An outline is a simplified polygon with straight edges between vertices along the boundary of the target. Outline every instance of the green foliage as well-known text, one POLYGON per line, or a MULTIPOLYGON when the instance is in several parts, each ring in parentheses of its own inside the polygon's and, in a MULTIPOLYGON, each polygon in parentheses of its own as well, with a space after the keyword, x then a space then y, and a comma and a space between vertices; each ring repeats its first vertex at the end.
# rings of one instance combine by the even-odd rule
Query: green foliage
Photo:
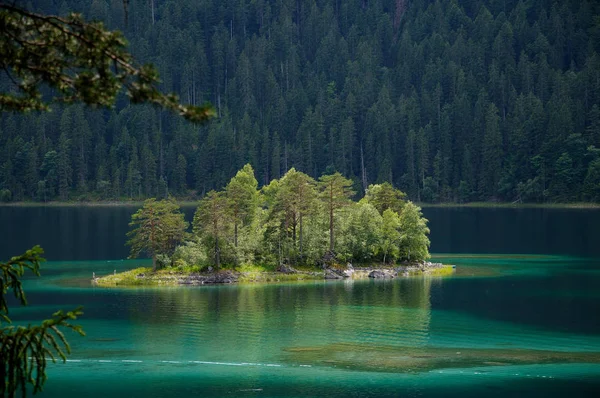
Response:
POLYGON ((304 253, 304 226, 305 220, 316 212, 318 206, 317 201, 316 182, 309 176, 292 168, 284 176, 280 181, 275 202, 272 208, 271 216, 277 216, 283 232, 291 240, 292 250, 296 251, 301 258, 304 253))
MULTIPOLYGON (((426 177, 423 183, 423 187, 421 193, 421 200, 428 203, 433 203, 438 201, 438 185, 432 177, 426 177)), ((468 198, 468 193, 465 193, 466 187, 465 188, 466 182, 463 186, 459 186, 459 196, 460 194, 463 202, 466 198, 468 198)))
POLYGON ((401 234, 399 230, 401 226, 401 220, 397 213, 391 209, 386 209, 382 216, 382 220, 380 236, 380 250, 383 254, 383 261, 385 264, 388 259, 393 260, 399 257, 400 250, 399 245, 401 241, 401 234))
POLYGON ((482 193, 485 198, 489 198, 494 197, 498 189, 498 184, 500 180, 500 176, 502 160, 502 137, 499 122, 498 109, 494 104, 490 104, 486 112, 485 119, 485 127, 483 141, 483 150, 482 159, 483 167, 480 186, 482 187, 482 193))
POLYGON ((320 194, 320 198, 325 208, 329 215, 329 233, 330 239, 329 250, 333 252, 335 239, 335 214, 337 210, 346 206, 350 203, 350 198, 356 193, 351 189, 353 184, 351 180, 344 178, 339 172, 333 173, 335 174, 324 175, 319 178, 318 188, 320 194))
POLYGON ((237 230, 237 247, 234 243, 236 235, 236 220, 232 215, 230 193, 234 184, 240 184, 239 179, 245 175, 250 183, 240 196, 251 198, 255 188, 250 168, 247 166, 233 178, 222 192, 211 191, 202 200, 194 216, 193 227, 197 238, 179 246, 172 257, 173 265, 178 271, 203 266, 209 263, 219 267, 235 267, 239 270, 246 270, 257 265, 273 268, 285 264, 297 267, 311 267, 319 264, 326 254, 331 255, 331 233, 334 226, 336 243, 335 259, 341 262, 348 261, 368 264, 381 261, 392 263, 405 254, 402 258, 414 262, 428 258, 429 232, 418 208, 409 202, 405 203, 401 192, 387 186, 372 186, 370 199, 386 207, 382 214, 366 198, 357 203, 350 200, 352 183, 338 173, 321 177, 318 184, 309 176, 291 168, 281 179, 273 181, 262 189, 259 200, 252 199, 254 208, 246 207, 247 214, 252 214, 252 221, 239 217, 240 226, 237 230), (400 216, 392 208, 406 209, 409 205, 409 214, 400 216))
POLYGON ((381 184, 370 185, 365 192, 365 199, 377 209, 382 214, 388 209, 400 214, 405 203, 406 195, 405 193, 395 188, 389 182, 385 182, 381 184))
POLYGON ((590 163, 584 183, 583 190, 587 200, 594 202, 600 201, 600 158, 596 159, 590 163))
MULTIPOLYGON (((35 183, 46 180, 46 199, 122 199, 140 196, 166 198, 169 193, 199 199, 212 189, 220 189, 247 162, 254 168, 259 187, 267 185, 292 167, 314 177, 337 170, 366 189, 371 184, 388 182, 416 201, 436 202, 486 200, 510 202, 547 202, 592 200, 583 188, 592 157, 585 155, 587 146, 600 147, 600 107, 598 22, 600 9, 589 1, 551 0, 540 2, 477 0, 468 2, 416 0, 412 1, 298 2, 291 12, 288 2, 245 1, 242 19, 229 12, 235 8, 218 0, 165 2, 153 16, 145 0, 129 0, 129 23, 125 26, 121 1, 109 2, 66 0, 62 2, 31 2, 28 13, 47 15, 81 11, 102 21, 104 30, 122 29, 123 36, 106 36, 104 46, 126 38, 139 62, 155 62, 162 80, 152 84, 165 92, 175 92, 185 104, 197 105, 212 99, 220 118, 207 125, 193 128, 179 121, 176 115, 147 106, 133 107, 124 95, 118 96, 113 109, 102 114, 53 104, 53 113, 3 114, 0 121, 0 188, 11 191, 11 201, 38 200, 35 183), (574 173, 570 177, 561 171, 563 152, 571 158, 574 173), (568 195, 554 181, 570 179, 568 195), (54 152, 56 159, 43 166, 46 155, 54 152)), ((88 86, 90 96, 104 80, 99 71, 107 68, 103 57, 96 65, 67 71, 70 80, 91 71, 100 77, 88 86)), ((26 99, 17 84, 25 82, 7 65, 16 84, 7 76, 0 78, 0 92, 26 99)), ((36 58, 7 34, 1 36, 7 51, 23 51, 23 57, 36 58)), ((40 87, 41 100, 74 96, 49 87, 40 87)), ((18 26, 6 23, 18 35, 30 20, 5 9, 10 20, 25 21, 18 26)), ((70 45, 65 50, 90 58, 98 49, 70 45)), ((70 17, 64 16, 69 30, 89 34, 70 17)), ((106 80, 128 71, 110 66, 106 80)), ((43 40, 55 30, 50 29, 30 38, 43 40)), ((47 69, 55 73, 61 62, 47 69)), ((125 79, 135 84, 137 75, 125 79)))
POLYGON ((372 204, 363 202, 347 207, 341 214, 339 221, 340 227, 339 229, 337 251, 338 256, 341 260, 361 263, 365 263, 373 260, 379 249, 382 224, 382 217, 378 211, 372 204))
POLYGON ((0 51, 3 55, 3 68, 11 74, 20 95, 10 93, 0 93, 0 109, 23 112, 50 109, 40 90, 41 83, 54 88, 54 101, 66 103, 82 102, 88 105, 111 107, 123 86, 132 103, 148 102, 173 111, 191 121, 204 121, 213 116, 214 110, 208 105, 201 107, 181 105, 175 94, 164 95, 157 88, 158 74, 152 65, 134 66, 132 56, 125 50, 127 42, 121 32, 107 30, 102 22, 86 22, 80 14, 72 13, 65 17, 52 16, 31 12, 13 5, 1 3, 0 8, 0 51))
POLYGON ((319 204, 317 200, 316 183, 313 178, 292 168, 279 180, 274 180, 267 186, 262 189, 263 201, 267 208, 265 215, 264 226, 265 243, 272 248, 270 252, 265 253, 265 258, 269 258, 280 263, 289 262, 295 264, 306 261, 314 255, 313 237, 310 233, 314 224, 319 204), (271 253, 277 253, 276 257, 271 253))
POLYGON ((573 191, 575 180, 575 173, 573 161, 568 152, 563 152, 555 164, 556 175, 550 186, 550 192, 555 199, 559 202, 567 202, 572 200, 573 191))
POLYGON ((194 215, 193 224, 193 232, 202 239, 207 249, 210 253, 209 257, 213 259, 215 267, 220 267, 223 254, 229 254, 227 237, 231 228, 231 221, 228 210, 228 201, 225 192, 210 191, 202 200, 194 215))
POLYGON ((129 226, 134 228, 126 234, 130 238, 127 242, 127 245, 131 246, 130 258, 136 258, 143 252, 152 257, 153 261, 153 269, 157 270, 157 256, 161 255, 171 256, 178 244, 183 241, 188 224, 184 219, 184 216, 179 207, 173 200, 165 200, 157 201, 154 199, 149 199, 144 202, 143 207, 133 214, 129 226))
POLYGON ((7 189, 4 189, 0 190, 0 201, 5 202, 10 202, 12 195, 11 191, 7 189))
POLYGON ((409 201, 406 204, 399 218, 400 239, 399 250, 399 255, 401 259, 413 262, 423 261, 429 259, 430 255, 428 250, 430 242, 427 236, 430 231, 427 225, 428 220, 422 217, 421 209, 409 201))
POLYGON ((142 286, 151 284, 151 280, 148 276, 158 274, 159 271, 155 273, 152 268, 140 267, 135 269, 115 274, 111 274, 97 279, 95 283, 99 286, 142 286), (137 277, 143 273, 144 278, 137 277))
POLYGON ((198 267, 202 267, 208 264, 208 260, 205 249, 199 241, 195 240, 189 240, 176 247, 173 256, 173 261, 174 265, 178 265, 198 267))
POLYGON ((83 314, 80 308, 68 312, 58 311, 52 314, 52 318, 45 320, 39 325, 18 326, 6 325, 11 323, 9 316, 9 308, 5 296, 11 290, 21 305, 27 305, 26 295, 22 287, 21 279, 27 269, 39 277, 40 263, 45 261, 42 257, 43 251, 38 245, 22 255, 11 258, 7 263, 0 263, 0 395, 14 397, 19 389, 24 397, 28 383, 33 386, 33 394, 41 391, 46 380, 46 368, 48 361, 56 362, 57 358, 66 361, 66 355, 70 353, 70 347, 61 329, 70 329, 81 335, 85 335, 81 327, 70 322, 83 314))
POLYGON ((255 216, 259 198, 257 189, 258 183, 254 175, 254 170, 250 164, 246 164, 231 180, 225 189, 227 198, 227 203, 229 214, 233 221, 234 225, 234 245, 238 247, 238 227, 251 224, 255 216))

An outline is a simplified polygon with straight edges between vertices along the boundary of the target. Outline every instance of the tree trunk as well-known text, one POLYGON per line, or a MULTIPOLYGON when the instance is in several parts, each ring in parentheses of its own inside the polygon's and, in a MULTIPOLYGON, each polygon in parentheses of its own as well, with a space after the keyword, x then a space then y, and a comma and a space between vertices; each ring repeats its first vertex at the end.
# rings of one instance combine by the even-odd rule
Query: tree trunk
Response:
POLYGON ((297 236, 296 232, 297 222, 296 218, 296 214, 293 215, 292 224, 292 239, 294 247, 295 249, 296 245, 296 236, 297 236))
POLYGON ((237 220, 234 225, 234 244, 237 249, 238 246, 238 225, 237 220))
POLYGON ((302 213, 300 213, 299 220, 299 250, 300 256, 302 259, 303 251, 303 217, 302 213))
POLYGON ((329 214, 330 221, 329 225, 330 231, 330 245, 329 249, 332 253, 333 252, 334 248, 334 234, 333 205, 333 188, 334 187, 330 186, 330 216, 329 214))
POLYGON ((153 254, 152 258, 153 272, 156 272, 157 268, 156 254, 153 254))
POLYGON ((216 268, 220 268, 220 253, 219 244, 219 240, 218 235, 215 240, 215 260, 216 268))

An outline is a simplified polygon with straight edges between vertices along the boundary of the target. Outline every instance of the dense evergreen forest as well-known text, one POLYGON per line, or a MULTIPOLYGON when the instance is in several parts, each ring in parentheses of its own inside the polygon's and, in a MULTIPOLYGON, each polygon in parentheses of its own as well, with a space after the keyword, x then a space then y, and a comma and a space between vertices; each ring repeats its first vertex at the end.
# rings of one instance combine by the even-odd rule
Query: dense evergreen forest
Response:
MULTIPOLYGON (((600 201, 600 46, 600 4, 592 0, 178 0, 44 0, 29 6, 38 11, 63 15, 73 11, 104 21, 109 28, 124 31, 136 60, 155 64, 160 72, 163 91, 178 93, 184 103, 201 104, 209 100, 217 109, 218 118, 206 125, 195 126, 168 112, 146 106, 132 106, 124 95, 113 110, 96 110, 78 106, 53 106, 53 113, 0 115, 0 201, 138 199, 155 196, 200 197, 212 189, 221 189, 246 162, 253 165, 260 185, 266 185, 292 167, 313 177, 337 171, 354 181, 354 189, 360 193, 370 184, 387 181, 406 192, 411 200, 426 202, 509 201, 542 202, 600 201)), ((11 90, 10 78, 1 76, 0 90, 11 90)))

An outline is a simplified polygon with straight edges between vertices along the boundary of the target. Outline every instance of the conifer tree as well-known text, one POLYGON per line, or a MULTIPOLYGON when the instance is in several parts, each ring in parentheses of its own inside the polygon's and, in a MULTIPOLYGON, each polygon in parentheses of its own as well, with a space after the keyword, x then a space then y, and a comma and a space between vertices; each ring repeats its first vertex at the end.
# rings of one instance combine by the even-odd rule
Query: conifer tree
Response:
POLYGON ((129 226, 133 228, 127 235, 130 239, 127 241, 127 245, 131 246, 130 258, 137 258, 144 252, 152 258, 153 271, 157 271, 157 255, 171 255, 178 244, 181 243, 185 235, 188 224, 184 219, 184 216, 179 207, 173 200, 165 200, 157 201, 154 199, 149 199, 144 202, 143 207, 133 214, 129 226))
POLYGON ((221 250, 224 245, 222 241, 229 231, 230 221, 228 218, 228 207, 227 198, 224 192, 220 192, 210 191, 202 200, 195 213, 193 221, 193 225, 194 233, 204 239, 208 247, 211 248, 214 264, 218 269, 221 265, 221 250))
POLYGON ((70 329, 81 335, 86 335, 81 327, 70 322, 83 314, 80 307, 70 312, 56 311, 51 318, 44 321, 39 325, 17 326, 10 325, 11 322, 6 294, 12 290, 17 301, 22 305, 27 305, 27 301, 21 280, 26 271, 30 271, 36 276, 40 276, 40 266, 43 261, 43 251, 38 245, 19 256, 15 256, 6 262, 0 262, 0 396, 15 397, 20 389, 22 396, 27 396, 26 383, 33 384, 33 394, 41 391, 47 377, 45 371, 48 361, 56 362, 57 357, 66 362, 66 355, 70 353, 70 347, 61 329, 70 329))
POLYGON ((246 164, 230 181, 226 188, 227 204, 228 210, 234 225, 234 246, 238 247, 238 230, 240 226, 250 224, 255 216, 256 210, 258 203, 258 190, 257 192, 258 183, 254 175, 254 170, 250 164, 246 164))
POLYGON ((337 210, 349 204, 350 198, 354 195, 354 191, 352 189, 352 181, 345 178, 338 172, 328 175, 324 175, 319 178, 318 186, 320 194, 320 198, 328 212, 329 218, 329 251, 333 252, 335 239, 334 238, 335 227, 334 216, 337 210))
POLYGON ((292 168, 284 176, 280 181, 277 199, 277 206, 282 209, 286 219, 286 225, 290 225, 292 229, 292 241, 295 247, 298 241, 298 251, 301 258, 303 255, 304 231, 304 219, 309 215, 315 211, 317 195, 315 180, 309 176, 292 168))

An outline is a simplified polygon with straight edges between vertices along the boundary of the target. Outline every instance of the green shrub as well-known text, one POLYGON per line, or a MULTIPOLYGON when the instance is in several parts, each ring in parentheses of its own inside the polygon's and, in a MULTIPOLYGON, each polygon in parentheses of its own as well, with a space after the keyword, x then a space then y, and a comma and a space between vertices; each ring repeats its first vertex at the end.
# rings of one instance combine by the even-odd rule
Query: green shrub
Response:
POLYGON ((12 198, 12 194, 10 190, 6 189, 2 189, 1 191, 0 189, 0 201, 3 202, 10 202, 12 198))
POLYGON ((208 264, 208 260, 206 250, 203 245, 196 241, 188 241, 183 244, 177 247, 173 255, 173 260, 174 266, 178 267, 181 265, 180 261, 186 264, 186 266, 193 266, 200 267, 204 266, 208 264))

